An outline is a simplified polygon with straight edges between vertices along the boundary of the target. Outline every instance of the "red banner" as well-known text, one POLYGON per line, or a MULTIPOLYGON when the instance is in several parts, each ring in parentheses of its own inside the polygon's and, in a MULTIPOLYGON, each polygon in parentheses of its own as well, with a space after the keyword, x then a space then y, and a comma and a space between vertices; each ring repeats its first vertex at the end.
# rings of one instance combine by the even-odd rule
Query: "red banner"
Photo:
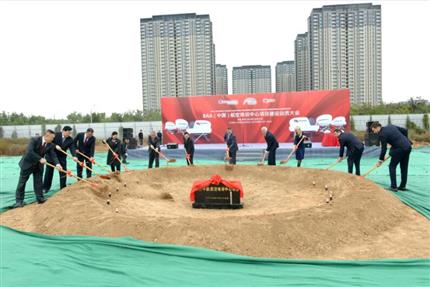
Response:
POLYGON ((321 142, 324 133, 328 133, 338 126, 348 131, 350 127, 349 117, 350 109, 349 90, 324 90, 318 91, 252 94, 175 97, 166 97, 161 99, 162 118, 164 142, 171 142, 182 143, 183 139, 182 134, 186 131, 190 133, 196 143, 223 143, 227 127, 231 127, 239 143, 263 143, 264 139, 260 130, 265 125, 277 138, 279 142, 291 142, 294 128, 298 126, 315 142, 321 142))

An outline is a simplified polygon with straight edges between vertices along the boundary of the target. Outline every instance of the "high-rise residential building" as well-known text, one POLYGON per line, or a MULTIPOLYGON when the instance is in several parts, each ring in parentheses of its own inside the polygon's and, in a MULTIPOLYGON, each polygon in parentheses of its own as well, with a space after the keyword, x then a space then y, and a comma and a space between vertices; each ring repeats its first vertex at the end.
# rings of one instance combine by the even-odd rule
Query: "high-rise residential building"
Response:
POLYGON ((221 94, 225 95, 228 94, 228 80, 227 69, 226 65, 224 65, 216 64, 216 75, 215 79, 216 89, 215 93, 217 94, 221 94))
POLYGON ((212 25, 209 15, 198 15, 192 13, 188 14, 162 15, 150 18, 140 19, 141 40, 143 107, 144 111, 151 111, 160 110, 160 97, 174 97, 196 95, 212 95, 215 91, 215 51, 212 33, 212 25))
POLYGON ((250 93, 271 93, 271 69, 270 65, 265 66, 259 65, 254 65, 250 66, 233 67, 233 94, 250 93))
POLYGON ((310 73, 310 60, 309 41, 308 32, 301 34, 297 34, 295 41, 295 62, 296 84, 296 91, 304 91, 312 89, 311 88, 310 73))
POLYGON ((308 19, 311 88, 316 90, 329 89, 349 88, 351 92, 351 103, 376 105, 382 103, 381 74, 381 5, 364 4, 330 5, 321 8, 313 9, 308 19))
POLYGON ((276 92, 281 92, 296 91, 296 81, 295 66, 295 62, 293 61, 285 61, 277 63, 276 68, 276 92))

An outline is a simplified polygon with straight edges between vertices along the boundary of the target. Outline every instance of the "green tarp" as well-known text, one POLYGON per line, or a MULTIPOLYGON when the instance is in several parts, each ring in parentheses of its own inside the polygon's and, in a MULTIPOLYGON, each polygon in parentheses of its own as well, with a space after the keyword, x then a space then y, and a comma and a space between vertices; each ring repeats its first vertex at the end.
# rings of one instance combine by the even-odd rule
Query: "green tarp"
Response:
POLYGON ((28 233, 24 233, 1 227, 2 245, 2 271, 1 286, 118 286, 291 286, 429 286, 430 260, 341 261, 276 260, 245 257, 203 249, 171 245, 154 244, 127 238, 109 238, 37 235, 28 233))
MULTIPOLYGON (((375 286, 430 286, 430 259, 385 260, 365 261, 336 261, 280 260, 245 257, 203 249, 180 246, 148 243, 130 238, 109 238, 66 236, 48 236, 21 232, 0 226, 0 286, 188 286, 375 286)), ((401 200, 430 219, 430 153, 416 149, 411 156, 408 187, 410 191, 395 194, 401 200)), ((0 207, 3 212, 14 203, 15 189, 19 173, 17 165, 19 157, 2 157, 0 164, 0 207)), ((368 177, 384 187, 389 187, 388 168, 384 165, 368 177)), ((335 159, 305 159, 304 167, 324 168, 335 159)), ((362 165, 363 172, 374 165, 376 158, 364 158, 362 165)), ((26 202, 34 201, 34 195, 31 189, 32 183, 30 178, 26 194, 26 202)), ((132 161, 130 168, 137 169, 144 168, 146 161, 132 161)), ((345 170, 345 163, 341 163, 334 169, 345 170)), ((97 154, 98 159, 104 163, 105 154, 97 154)), ((54 180, 54 189, 58 188, 57 174, 54 180)), ((210 164, 215 162, 196 162, 196 164, 210 164)), ((186 162, 179 161, 176 165, 182 165, 186 162)), ((294 165, 293 160, 288 165, 294 165)))

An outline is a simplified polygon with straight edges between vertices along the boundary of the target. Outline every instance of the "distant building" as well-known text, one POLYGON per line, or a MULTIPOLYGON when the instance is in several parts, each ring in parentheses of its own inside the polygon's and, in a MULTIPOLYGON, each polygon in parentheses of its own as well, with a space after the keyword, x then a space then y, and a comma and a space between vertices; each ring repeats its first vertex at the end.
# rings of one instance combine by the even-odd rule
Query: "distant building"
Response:
POLYGON ((295 62, 296 84, 296 91, 302 91, 311 90, 310 73, 310 62, 309 39, 308 34, 307 32, 303 34, 298 34, 295 40, 295 62))
POLYGON ((216 86, 216 94, 228 94, 228 80, 227 69, 226 65, 222 65, 218 64, 216 66, 216 78, 215 82, 216 86))
POLYGON ((252 65, 254 66, 249 66, 233 67, 233 94, 250 93, 271 93, 271 68, 269 65, 265 66, 259 65, 252 65))
POLYGON ((195 95, 213 95, 215 91, 215 55, 212 31, 212 25, 209 15, 197 15, 193 13, 189 14, 161 15, 150 18, 140 19, 141 43, 142 74, 143 108, 144 112, 160 110, 160 97, 175 97, 195 95))
POLYGON ((281 62, 277 63, 276 68, 276 92, 282 92, 295 91, 296 89, 296 81, 295 66, 295 62, 293 61, 283 61, 285 62, 281 62))
POLYGON ((351 103, 376 105, 382 103, 381 74, 381 5, 365 4, 329 5, 313 9, 308 19, 310 70, 310 84, 312 90, 350 88, 351 103))

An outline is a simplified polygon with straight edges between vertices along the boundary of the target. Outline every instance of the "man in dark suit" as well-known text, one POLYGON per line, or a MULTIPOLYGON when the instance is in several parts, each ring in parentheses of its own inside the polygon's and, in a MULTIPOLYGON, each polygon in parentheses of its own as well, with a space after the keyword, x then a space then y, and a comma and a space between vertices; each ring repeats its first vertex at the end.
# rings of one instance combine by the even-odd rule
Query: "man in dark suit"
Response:
POLYGON ((190 136, 188 132, 185 132, 184 135, 184 147, 186 154, 187 161, 187 165, 193 165, 194 147, 194 143, 190 136))
POLYGON ((42 181, 43 173, 43 166, 46 162, 45 155, 49 154, 50 158, 56 166, 58 170, 62 169, 55 152, 55 147, 52 143, 56 134, 51 130, 47 130, 43 137, 35 137, 30 140, 25 153, 19 163, 20 169, 21 167, 19 180, 16 191, 16 201, 15 208, 24 207, 25 187, 30 175, 33 175, 33 186, 37 201, 40 205, 46 201, 43 192, 43 185, 42 181))
MULTIPOLYGON (((96 139, 93 135, 94 131, 92 128, 88 128, 86 132, 78 133, 74 140, 74 144, 76 148, 76 150, 86 155, 90 160, 81 155, 77 152, 77 157, 79 161, 84 162, 87 167, 92 168, 92 164, 94 160, 94 156, 96 139)), ((83 167, 79 164, 77 164, 77 176, 82 178, 82 171, 83 167)), ((92 174, 88 168, 86 171, 87 178, 90 178, 92 174)))
POLYGON ((261 130, 267 144, 267 147, 265 151, 264 157, 264 159, 268 153, 268 165, 276 165, 276 150, 279 146, 279 144, 277 140, 273 134, 268 131, 267 127, 262 127, 261 130))
MULTIPOLYGON (((77 162, 77 159, 75 153, 75 147, 73 142, 73 138, 70 136, 73 129, 69 126, 63 126, 62 132, 56 133, 53 142, 54 147, 58 145, 63 151, 67 152, 68 148, 73 156, 74 161, 77 162)), ((51 166, 45 166, 45 173, 44 177, 43 186, 44 193, 48 193, 51 188, 54 170, 51 166)), ((63 153, 55 148, 54 149, 57 157, 63 169, 67 170, 67 156, 63 153)), ((67 175, 59 171, 60 183, 60 189, 66 187, 67 175)), ((50 158, 48 153, 46 157, 47 161, 52 164, 55 162, 50 158)))
POLYGON ((106 142, 109 146, 110 148, 107 155, 107 166, 108 164, 111 168, 112 173, 113 172, 117 171, 121 171, 121 164, 119 160, 121 159, 121 148, 122 148, 120 139, 118 137, 118 132, 114 131, 113 133, 112 131, 111 137, 106 140, 106 142))
POLYGON ((154 150, 156 150, 159 152, 161 151, 159 138, 157 136, 155 132, 156 131, 152 131, 148 138, 148 142, 149 150, 148 148, 149 154, 149 159, 148 168, 152 168, 153 166, 154 160, 155 162, 155 167, 158 168, 159 166, 159 153, 158 153, 154 150))
POLYGON ((385 155, 387 150, 387 144, 391 144, 391 148, 389 154, 392 157, 389 165, 389 169, 391 185, 391 190, 397 192, 397 190, 406 191, 406 185, 407 181, 409 157, 412 149, 411 142, 408 138, 408 133, 407 129, 392 125, 388 125, 384 127, 378 122, 373 122, 371 126, 373 133, 378 134, 381 144, 381 151, 379 159, 376 165, 380 166, 385 159, 385 155), (400 162, 401 178, 401 182, 399 187, 397 187, 396 174, 396 168, 400 162))
POLYGON ((364 150, 364 146, 362 142, 352 134, 343 132, 341 129, 335 129, 334 132, 335 136, 338 137, 340 148, 338 162, 342 161, 344 158, 344 152, 345 146, 347 149, 347 154, 348 171, 351 175, 353 171, 353 167, 355 164, 355 174, 360 176, 360 163, 362 155, 364 150))
POLYGON ((228 150, 229 159, 229 163, 235 165, 236 163, 236 156, 238 149, 238 147, 236 137, 233 133, 232 129, 233 128, 229 127, 224 137, 228 150))

